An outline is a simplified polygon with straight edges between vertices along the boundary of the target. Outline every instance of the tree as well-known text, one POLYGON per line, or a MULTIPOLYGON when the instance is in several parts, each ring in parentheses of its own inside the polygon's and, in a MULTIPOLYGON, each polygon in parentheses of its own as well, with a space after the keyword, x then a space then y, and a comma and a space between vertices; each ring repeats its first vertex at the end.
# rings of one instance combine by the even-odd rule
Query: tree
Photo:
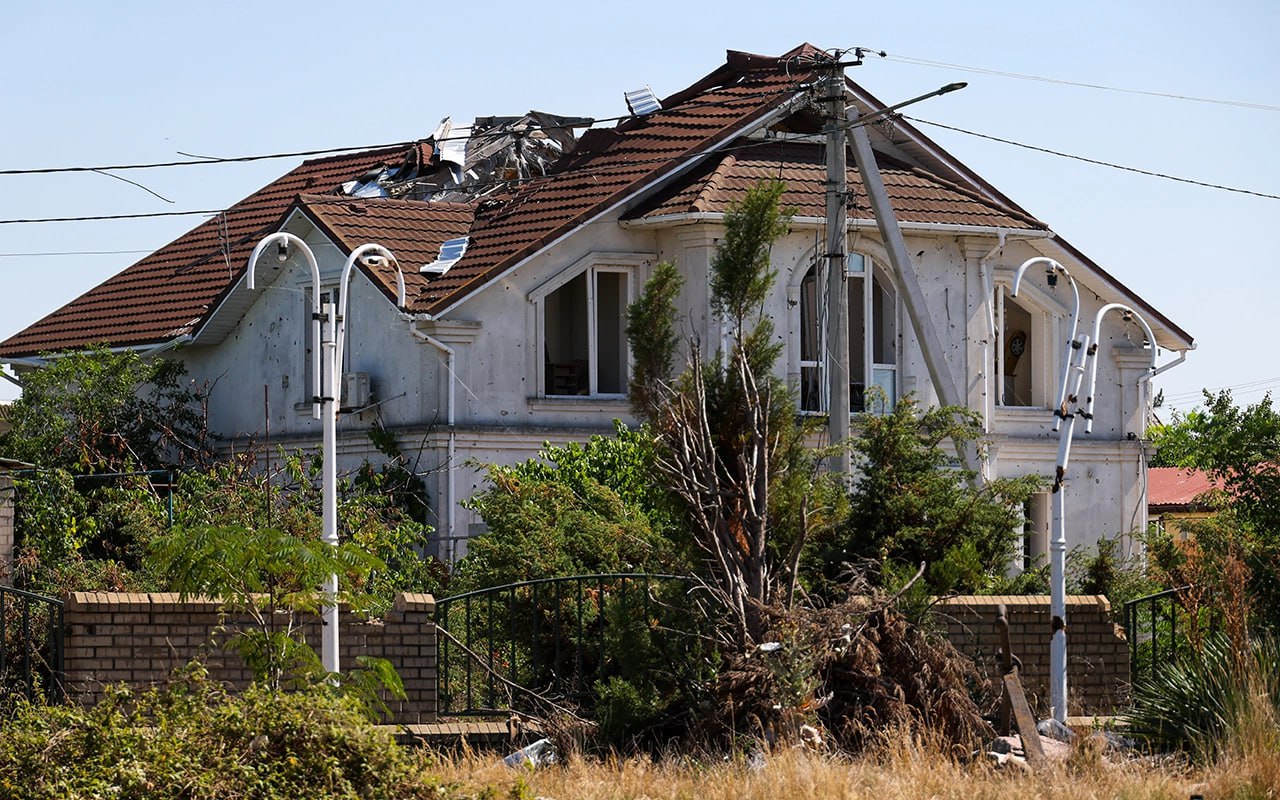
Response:
POLYGON ((1205 390, 1205 407, 1182 414, 1175 414, 1172 423, 1152 427, 1150 434, 1157 452, 1150 465, 1204 470, 1219 480, 1232 500, 1251 521, 1260 526, 1275 531, 1280 529, 1280 451, 1280 412, 1275 411, 1269 394, 1257 403, 1243 408, 1235 405, 1228 389, 1215 394, 1205 390))
POLYGON ((1039 478, 996 479, 975 487, 964 469, 952 466, 953 456, 941 445, 948 440, 960 448, 976 440, 981 433, 980 420, 967 409, 942 407, 921 410, 913 399, 906 396, 889 414, 863 416, 860 433, 853 443, 857 475, 850 493, 848 520, 815 548, 810 566, 829 581, 838 579, 849 566, 874 561, 888 577, 904 572, 913 574, 922 562, 928 565, 922 586, 933 594, 981 591, 1004 574, 1017 544, 1023 504, 1039 486, 1039 478))
POLYGON ((76 473, 113 472, 208 463, 212 455, 204 411, 207 390, 192 385, 181 363, 162 359, 146 360, 133 351, 112 352, 104 345, 80 352, 48 355, 50 364, 25 376, 22 395, 6 411, 11 430, 0 438, 0 448, 10 457, 33 462, 44 467, 60 467, 76 473))
POLYGON ((1174 584, 1195 583, 1217 601, 1234 593, 1231 583, 1239 573, 1246 575, 1247 593, 1240 598, 1256 613, 1256 622, 1280 631, 1280 499, 1280 412, 1275 411, 1269 394, 1259 402, 1243 408, 1235 405, 1228 390, 1214 394, 1205 390, 1205 407, 1174 416, 1172 423, 1153 427, 1151 435, 1158 452, 1152 465, 1205 470, 1219 482, 1222 491, 1210 499, 1219 509, 1214 518, 1184 526, 1194 538, 1194 544, 1178 546, 1160 533, 1152 536, 1150 550, 1156 569, 1174 584))
MULTIPOLYGON (((771 244, 789 229, 789 214, 778 210, 784 184, 769 181, 751 189, 740 204, 726 212, 724 236, 710 267, 711 308, 727 330, 727 344, 708 359, 696 337, 686 339, 687 361, 680 375, 670 376, 678 347, 676 302, 683 282, 674 264, 659 264, 639 300, 629 310, 627 333, 636 361, 630 390, 634 411, 648 422, 659 444, 656 466, 663 482, 682 501, 694 542, 706 561, 711 589, 729 612, 732 644, 743 649, 760 640, 767 629, 770 606, 789 604, 794 591, 799 559, 808 533, 807 525, 790 526, 791 541, 780 541, 773 493, 785 481, 814 481, 816 463, 802 441, 804 431, 795 414, 791 394, 773 372, 782 347, 763 308, 776 276, 769 263, 771 244)), ((805 519, 808 510, 803 500, 795 513, 805 519)))

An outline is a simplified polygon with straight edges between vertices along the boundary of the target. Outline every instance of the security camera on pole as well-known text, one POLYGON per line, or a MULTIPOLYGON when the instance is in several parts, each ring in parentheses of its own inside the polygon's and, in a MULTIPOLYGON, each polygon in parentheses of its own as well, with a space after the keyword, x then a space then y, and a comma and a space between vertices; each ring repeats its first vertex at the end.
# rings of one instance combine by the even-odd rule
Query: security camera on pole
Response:
MULTIPOLYGON (((381 263, 393 266, 397 269, 397 306, 402 308, 406 300, 403 274, 393 254, 381 245, 365 244, 355 249, 346 260, 340 276, 338 304, 321 301, 321 281, 318 263, 314 254, 301 238, 286 232, 277 232, 262 239, 251 254, 248 264, 246 286, 251 291, 255 289, 255 268, 261 254, 275 244, 280 263, 287 261, 290 247, 296 248, 307 262, 312 278, 312 341, 319 345, 312 348, 312 386, 313 418, 322 419, 322 540, 335 548, 338 543, 337 524, 336 429, 339 395, 338 371, 341 367, 345 340, 345 315, 350 274, 357 260, 370 265, 381 263)), ((339 654, 338 577, 334 574, 328 577, 323 586, 325 601, 321 616, 323 624, 321 658, 324 669, 334 675, 340 672, 339 654)))
POLYGON ((1096 356, 1103 318, 1111 311, 1122 311, 1126 319, 1135 319, 1144 330, 1151 352, 1151 370, 1155 367, 1156 339, 1148 323, 1130 307, 1117 303, 1105 304, 1097 314, 1091 334, 1077 334, 1080 306, 1079 291, 1074 280, 1062 265, 1047 257, 1035 257, 1024 262, 1016 272, 1011 291, 1012 296, 1017 297, 1024 272, 1034 264, 1045 264, 1048 286, 1056 287, 1059 276, 1065 277, 1072 288, 1074 302, 1056 405, 1054 429, 1060 433, 1059 448, 1052 486, 1053 499, 1050 550, 1051 637, 1050 650, 1050 702, 1054 719, 1065 724, 1067 716, 1067 631, 1065 601, 1066 510, 1065 505, 1065 484, 1076 419, 1084 416, 1086 433, 1092 432, 1097 366, 1096 356), (1082 383, 1084 402, 1080 401, 1082 383))

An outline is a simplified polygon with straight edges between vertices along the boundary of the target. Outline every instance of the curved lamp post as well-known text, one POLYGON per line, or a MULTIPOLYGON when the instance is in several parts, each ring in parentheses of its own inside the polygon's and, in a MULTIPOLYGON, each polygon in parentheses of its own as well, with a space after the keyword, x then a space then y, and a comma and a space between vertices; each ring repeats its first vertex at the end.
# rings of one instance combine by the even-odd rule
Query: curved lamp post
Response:
POLYGON ((1066 401, 1068 379, 1070 371, 1071 356, 1077 334, 1080 305, 1080 298, 1077 285, 1066 268, 1054 260, 1046 257, 1034 257, 1024 262, 1016 271, 1010 295, 1017 297, 1021 281, 1027 269, 1033 265, 1041 263, 1045 264, 1047 282, 1050 287, 1056 286, 1059 275, 1064 276, 1070 284, 1073 294, 1074 302, 1066 348, 1063 359, 1063 368, 1059 383, 1059 392, 1055 406, 1056 412, 1054 431, 1058 431, 1062 421, 1067 416, 1066 401))
MULTIPOLYGON (((322 419, 322 541, 333 547, 338 545, 336 499, 336 426, 339 396, 338 371, 341 365, 345 341, 345 315, 350 274, 355 263, 363 258, 367 264, 375 260, 395 266, 397 271, 397 307, 403 307, 405 295, 403 274, 393 254, 381 245, 366 244, 356 248, 347 259, 341 272, 338 304, 321 302, 321 282, 318 263, 313 252, 301 238, 286 232, 278 232, 269 235, 260 241, 251 254, 247 270, 247 289, 255 290, 255 267, 262 253, 273 244, 277 246, 277 256, 282 263, 287 260, 290 246, 301 252, 310 269, 312 280, 312 379, 313 417, 322 419)), ((339 622, 337 601, 338 579, 336 574, 330 574, 324 584, 325 603, 322 612, 323 622, 321 660, 326 671, 335 674, 340 672, 339 649, 339 622)))
POLYGON ((1069 461, 1071 444, 1077 417, 1084 417, 1086 434, 1092 432, 1097 366, 1096 356, 1103 318, 1111 311, 1122 311, 1127 318, 1138 319, 1151 345, 1151 368, 1155 366, 1156 350, 1154 333, 1146 321, 1128 306, 1117 303, 1106 304, 1097 312, 1091 334, 1078 332, 1080 302, 1078 288, 1067 270, 1051 258, 1036 257, 1026 261, 1017 269, 1011 294, 1016 297, 1021 280, 1026 270, 1034 264, 1044 263, 1049 286, 1055 286, 1059 275, 1066 277, 1073 291, 1074 303, 1058 394, 1054 430, 1060 431, 1059 448, 1052 487, 1053 501, 1050 549, 1051 630, 1050 655, 1050 701, 1054 718, 1065 725, 1067 714, 1067 650, 1065 596, 1065 477, 1069 461), (1084 404, 1080 402, 1082 382, 1084 386, 1084 404), (1076 411, 1068 412, 1071 405, 1076 405, 1076 411))

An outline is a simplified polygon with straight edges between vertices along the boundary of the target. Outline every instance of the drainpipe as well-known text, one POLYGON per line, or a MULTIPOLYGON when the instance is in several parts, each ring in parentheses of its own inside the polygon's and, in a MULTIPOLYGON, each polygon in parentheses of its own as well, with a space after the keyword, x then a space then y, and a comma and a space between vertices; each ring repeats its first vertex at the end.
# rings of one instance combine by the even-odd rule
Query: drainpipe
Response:
POLYGON ((452 557, 456 541, 455 532, 456 496, 455 492, 456 468, 455 397, 455 352, 452 348, 435 338, 411 326, 410 331, 414 337, 434 347, 445 355, 446 367, 448 373, 447 414, 448 431, 446 476, 447 514, 443 519, 448 545, 446 556, 452 557))
MULTIPOLYGON (((983 394, 983 432, 988 435, 991 431, 991 411, 992 405, 990 393, 992 364, 990 350, 992 341, 996 334, 996 323, 994 313, 994 291, 989 261, 1002 251, 1006 243, 1006 231, 998 230, 998 244, 979 260, 982 285, 985 296, 984 305, 988 324, 987 333, 982 346, 983 394)), ((984 473, 986 467, 984 462, 984 473)))
MULTIPOLYGON (((1186 350, 1179 351, 1178 357, 1174 360, 1146 373, 1140 377, 1138 383, 1143 389, 1140 400, 1145 404, 1148 402, 1148 398, 1150 383, 1153 378, 1181 364, 1186 360, 1188 352, 1195 350, 1198 347, 1194 343, 1186 350)), ((1153 340, 1152 347, 1156 346, 1153 340)))

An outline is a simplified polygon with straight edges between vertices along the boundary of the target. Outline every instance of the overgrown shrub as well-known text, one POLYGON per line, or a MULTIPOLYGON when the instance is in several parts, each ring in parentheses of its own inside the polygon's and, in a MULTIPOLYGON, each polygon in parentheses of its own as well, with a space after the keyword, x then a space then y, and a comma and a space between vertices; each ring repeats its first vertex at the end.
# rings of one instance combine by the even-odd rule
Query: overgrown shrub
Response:
POLYGON ((124 687, 112 687, 95 707, 19 704, 7 720, 0 741, 0 796, 34 800, 80 798, 223 800, 230 798, 450 798, 457 794, 431 777, 420 757, 395 745, 388 732, 370 725, 357 704, 320 686, 293 693, 274 692, 258 685, 234 696, 209 679, 201 667, 191 666, 169 686, 136 694, 124 687))
POLYGON ((548 577, 609 572, 685 572, 692 565, 686 547, 680 544, 675 500, 652 479, 655 454, 654 438, 645 428, 634 431, 615 421, 616 436, 594 436, 585 444, 545 445, 537 457, 513 466, 490 465, 488 472, 489 487, 465 503, 482 516, 489 530, 468 542, 468 555, 456 566, 454 588, 465 590, 548 577))

